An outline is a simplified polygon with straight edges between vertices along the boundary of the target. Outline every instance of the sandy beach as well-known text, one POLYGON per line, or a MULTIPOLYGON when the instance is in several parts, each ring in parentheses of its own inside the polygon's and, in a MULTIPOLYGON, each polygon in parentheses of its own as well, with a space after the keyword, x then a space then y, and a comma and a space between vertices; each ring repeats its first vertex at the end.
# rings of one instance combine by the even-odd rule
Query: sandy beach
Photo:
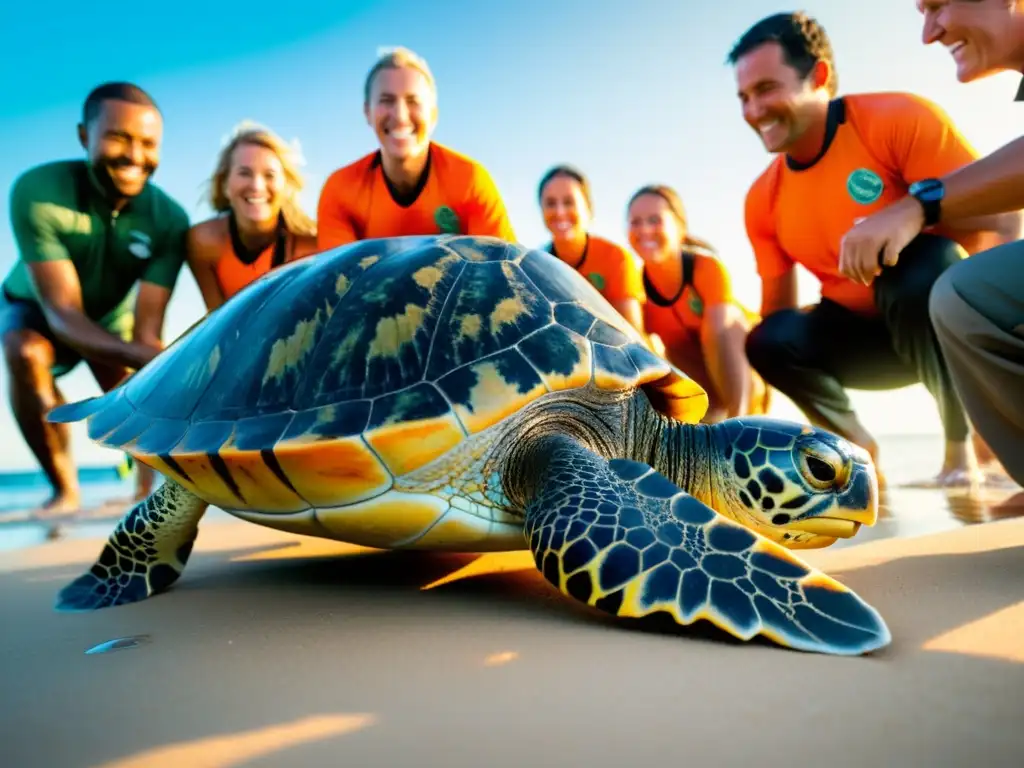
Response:
POLYGON ((387 553, 275 532, 212 512, 205 520, 186 574, 171 591, 141 603, 87 614, 55 613, 55 592, 92 563, 112 522, 92 522, 55 540, 7 551, 0 560, 0 610, 4 616, 2 762, 5 768, 295 766, 620 766, 629 764, 896 766, 1020 766, 1024 737, 1024 518, 948 527, 936 533, 858 541, 804 556, 855 589, 881 611, 894 635, 892 646, 870 657, 839 658, 793 652, 765 642, 739 643, 704 627, 674 632, 638 631, 563 598, 538 575, 527 553, 479 556, 387 553))

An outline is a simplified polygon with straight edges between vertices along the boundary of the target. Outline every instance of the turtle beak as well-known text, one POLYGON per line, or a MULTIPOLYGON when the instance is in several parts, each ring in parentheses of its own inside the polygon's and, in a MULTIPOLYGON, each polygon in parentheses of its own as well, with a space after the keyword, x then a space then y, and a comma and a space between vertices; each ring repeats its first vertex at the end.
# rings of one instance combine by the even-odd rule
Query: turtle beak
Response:
POLYGON ((856 535, 862 524, 870 527, 874 526, 878 518, 879 495, 877 477, 872 464, 868 463, 855 462, 851 468, 849 480, 842 489, 837 491, 834 505, 823 515, 794 520, 785 527, 817 535, 839 538, 850 538, 856 535))

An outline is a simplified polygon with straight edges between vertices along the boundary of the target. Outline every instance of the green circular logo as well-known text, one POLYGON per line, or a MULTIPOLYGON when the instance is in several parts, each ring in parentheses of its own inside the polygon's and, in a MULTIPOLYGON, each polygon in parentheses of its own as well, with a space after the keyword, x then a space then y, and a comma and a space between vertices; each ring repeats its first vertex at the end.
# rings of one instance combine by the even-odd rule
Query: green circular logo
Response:
POLYGON ((606 286, 606 282, 603 276, 600 273, 592 272, 587 275, 588 280, 599 290, 603 290, 606 286))
POLYGON ((439 229, 442 234, 460 234, 460 222, 458 217, 454 210, 447 206, 439 206, 434 213, 434 220, 439 229))
POLYGON ((846 186, 849 196, 856 202, 863 205, 868 205, 878 200, 884 189, 884 183, 878 174, 866 168, 857 168, 847 178, 846 186))
POLYGON ((698 317, 702 316, 704 306, 702 301, 695 291, 689 290, 689 295, 687 301, 690 310, 698 317))

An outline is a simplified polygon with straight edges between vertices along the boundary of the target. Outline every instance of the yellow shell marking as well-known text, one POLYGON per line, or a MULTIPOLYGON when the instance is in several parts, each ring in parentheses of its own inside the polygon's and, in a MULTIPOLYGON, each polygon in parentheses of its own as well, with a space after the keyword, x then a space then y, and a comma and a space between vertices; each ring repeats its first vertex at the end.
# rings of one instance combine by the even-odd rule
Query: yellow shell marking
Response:
POLYGON ((380 319, 377 324, 375 336, 369 346, 368 357, 390 358, 397 356, 402 346, 411 342, 422 325, 425 312, 423 307, 413 304, 407 304, 404 312, 399 315, 380 319))
POLYGON ((389 548, 419 536, 448 510, 447 502, 433 495, 392 491, 382 496, 349 507, 317 510, 317 520, 334 538, 362 546, 389 548))
POLYGON ((329 440, 291 440, 279 443, 273 450, 284 473, 304 499, 314 506, 336 506, 356 502, 382 493, 391 486, 392 477, 358 436, 329 440))
POLYGON ((517 296, 503 299, 497 304, 491 313, 489 319, 491 333, 495 335, 500 332, 501 327, 506 324, 513 324, 521 317, 528 314, 528 309, 520 297, 517 296))
POLYGON ((366 433, 366 440, 395 476, 399 476, 423 466, 460 443, 465 437, 458 421, 452 413, 446 413, 435 418, 387 424, 366 433))
POLYGON ((528 392, 520 393, 516 385, 507 381, 500 373, 494 363, 487 361, 470 366, 477 376, 477 382, 469 393, 469 401, 473 410, 461 404, 454 404, 454 411, 470 433, 478 433, 508 417, 547 391, 540 382, 528 392))
POLYGON ((430 266, 422 267, 413 274, 413 278, 416 283, 423 288, 432 291, 438 282, 443 278, 444 274, 437 266, 430 266))
POLYGON ((465 338, 477 339, 482 328, 482 322, 481 317, 477 314, 469 314, 462 317, 460 328, 460 337, 465 338))
POLYGON ((565 375, 552 371, 537 370, 538 374, 548 389, 553 392, 578 388, 585 386, 590 382, 592 373, 591 346, 586 340, 571 332, 568 336, 580 355, 578 361, 569 374, 565 375))
POLYGON ((314 349, 316 340, 316 330, 321 321, 321 310, 318 309, 310 320, 302 320, 297 323, 293 332, 288 337, 275 341, 271 349, 263 380, 263 385, 275 379, 283 377, 287 370, 297 365, 302 358, 314 349))
POLYGON ((213 505, 224 508, 236 508, 241 504, 231 489, 214 469, 208 455, 199 453, 172 456, 175 462, 187 476, 186 478, 157 456, 147 455, 132 455, 166 477, 172 478, 186 488, 213 505))

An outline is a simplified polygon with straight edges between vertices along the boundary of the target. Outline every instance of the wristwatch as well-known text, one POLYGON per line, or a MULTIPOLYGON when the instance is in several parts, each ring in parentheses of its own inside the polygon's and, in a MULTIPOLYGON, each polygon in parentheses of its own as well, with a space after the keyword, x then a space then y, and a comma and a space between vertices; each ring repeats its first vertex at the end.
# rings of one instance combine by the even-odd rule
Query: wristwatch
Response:
POLYGON ((931 226, 939 222, 941 214, 941 202, 944 196, 945 188, 941 179, 929 178, 915 182, 909 186, 908 192, 920 203, 924 211, 924 226, 931 226))

